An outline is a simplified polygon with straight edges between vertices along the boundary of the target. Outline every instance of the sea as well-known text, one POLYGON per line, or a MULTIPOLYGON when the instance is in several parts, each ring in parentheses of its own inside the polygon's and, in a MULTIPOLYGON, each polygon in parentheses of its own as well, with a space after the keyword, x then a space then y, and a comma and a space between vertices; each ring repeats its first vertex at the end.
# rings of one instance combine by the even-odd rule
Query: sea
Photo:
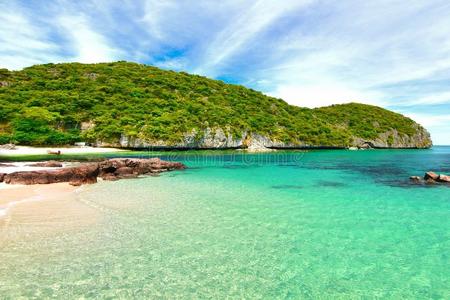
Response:
POLYGON ((414 183, 408 179, 414 175, 422 176, 427 171, 450 174, 450 147, 437 146, 424 150, 352 150, 280 151, 253 154, 240 151, 210 151, 164 152, 148 151, 108 154, 107 157, 156 157, 185 163, 188 169, 164 173, 158 176, 99 183, 81 187, 76 193, 70 207, 65 206, 46 219, 34 216, 31 224, 26 217, 18 221, 10 220, 8 227, 0 230, 0 298, 118 299, 450 299, 450 185, 414 183))

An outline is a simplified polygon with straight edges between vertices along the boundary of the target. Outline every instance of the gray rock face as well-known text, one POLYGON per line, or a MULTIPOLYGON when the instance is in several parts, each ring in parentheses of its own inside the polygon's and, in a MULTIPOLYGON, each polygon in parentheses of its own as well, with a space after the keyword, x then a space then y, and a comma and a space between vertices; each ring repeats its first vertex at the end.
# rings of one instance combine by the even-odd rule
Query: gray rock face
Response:
MULTIPOLYGON (((247 149, 250 151, 256 151, 269 150, 274 148, 283 149, 330 147, 345 148, 341 146, 327 145, 309 145, 300 140, 291 143, 287 143, 275 140, 267 136, 254 133, 242 132, 239 137, 233 136, 228 129, 217 128, 206 128, 202 133, 195 130, 185 133, 182 142, 174 144, 170 144, 162 140, 156 140, 150 141, 124 135, 122 135, 117 143, 97 141, 96 145, 106 147, 139 148, 203 149, 247 149)), ((430 135, 426 130, 419 126, 417 126, 415 135, 410 136, 398 133, 395 129, 381 134, 376 139, 365 139, 358 137, 354 137, 352 144, 348 147, 365 148, 429 148, 432 144, 430 135)))
POLYGON ((353 142, 351 146, 361 148, 428 148, 432 146, 432 143, 429 132, 422 128, 417 126, 416 128, 416 132, 414 135, 410 136, 403 134, 398 133, 397 130, 391 130, 387 132, 381 134, 375 139, 363 139, 358 137, 354 137, 353 142))

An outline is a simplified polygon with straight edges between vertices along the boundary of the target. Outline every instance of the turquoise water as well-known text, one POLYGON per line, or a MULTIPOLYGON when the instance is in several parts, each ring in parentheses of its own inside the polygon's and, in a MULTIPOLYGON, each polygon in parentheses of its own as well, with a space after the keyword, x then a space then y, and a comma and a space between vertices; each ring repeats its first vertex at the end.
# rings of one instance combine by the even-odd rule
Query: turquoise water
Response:
POLYGON ((173 298, 326 299, 367 299, 378 298, 401 299, 450 299, 450 187, 410 185, 409 175, 421 175, 428 169, 450 174, 450 147, 436 147, 430 150, 328 151, 298 152, 280 152, 265 154, 244 154, 237 152, 195 154, 178 152, 166 154, 164 158, 185 162, 191 168, 154 177, 101 183, 84 187, 77 195, 76 201, 94 211, 97 216, 92 223, 79 229, 71 223, 68 229, 46 234, 23 223, 3 233, 9 236, 0 246, 0 295, 4 298, 109 298, 173 298))

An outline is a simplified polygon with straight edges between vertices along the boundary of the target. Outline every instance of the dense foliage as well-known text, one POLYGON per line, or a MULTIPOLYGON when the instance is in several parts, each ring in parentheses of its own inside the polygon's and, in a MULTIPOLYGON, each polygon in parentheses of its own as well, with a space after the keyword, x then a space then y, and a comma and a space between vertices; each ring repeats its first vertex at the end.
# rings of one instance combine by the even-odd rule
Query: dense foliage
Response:
POLYGON ((371 138, 392 128, 409 135, 414 133, 413 121, 398 114, 376 107, 359 104, 338 105, 317 109, 309 109, 292 106, 281 100, 266 96, 261 93, 244 87, 181 72, 166 71, 154 67, 127 62, 87 64, 74 63, 37 65, 18 71, 0 70, 0 143, 12 142, 35 145, 53 145, 70 144, 77 141, 117 141, 122 134, 147 140, 163 140, 169 143, 181 142, 185 133, 195 130, 201 134, 205 128, 223 128, 238 138, 245 131, 266 135, 283 142, 303 142, 311 145, 344 146, 349 144, 353 136, 371 138), (88 122, 95 125, 80 129, 88 122))

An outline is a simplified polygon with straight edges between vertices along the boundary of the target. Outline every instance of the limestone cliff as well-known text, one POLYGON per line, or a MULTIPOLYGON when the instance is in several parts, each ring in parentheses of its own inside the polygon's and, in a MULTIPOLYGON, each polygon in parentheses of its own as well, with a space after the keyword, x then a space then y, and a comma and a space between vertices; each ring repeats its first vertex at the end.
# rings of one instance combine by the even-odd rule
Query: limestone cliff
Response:
POLYGON ((157 140, 151 141, 139 138, 122 135, 118 141, 114 142, 97 141, 96 146, 109 146, 138 149, 148 148, 189 149, 247 149, 251 151, 259 151, 269 149, 304 149, 327 148, 343 148, 355 147, 363 149, 374 148, 394 148, 398 149, 411 148, 428 148, 432 146, 430 135, 424 128, 417 124, 415 126, 416 131, 414 135, 408 135, 399 133, 394 129, 388 131, 380 134, 374 139, 366 139, 356 136, 352 136, 352 142, 348 145, 336 145, 330 144, 316 145, 308 144, 300 140, 288 143, 277 140, 267 136, 255 133, 242 132, 239 137, 235 137, 226 130, 219 128, 207 128, 201 133, 195 130, 184 134, 183 142, 175 143, 168 143, 162 140, 157 140))

